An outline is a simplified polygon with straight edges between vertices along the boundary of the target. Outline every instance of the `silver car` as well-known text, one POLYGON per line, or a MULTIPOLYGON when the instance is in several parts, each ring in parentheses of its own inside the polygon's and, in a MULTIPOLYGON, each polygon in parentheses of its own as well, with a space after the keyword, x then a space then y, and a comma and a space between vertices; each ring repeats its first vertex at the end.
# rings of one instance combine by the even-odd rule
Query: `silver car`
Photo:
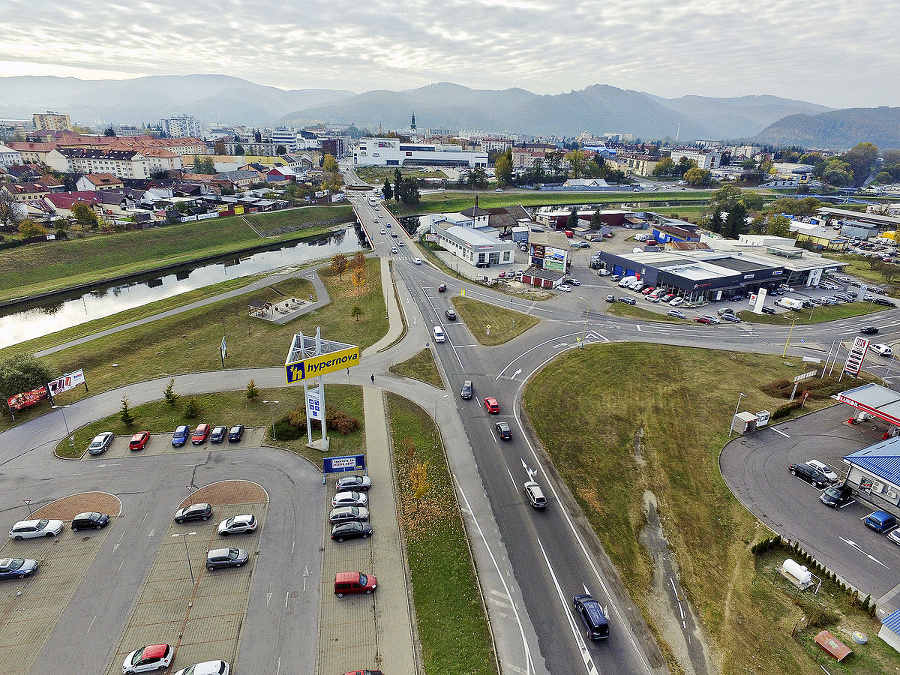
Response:
POLYGON ((238 548, 223 548, 219 549, 213 549, 208 552, 206 564, 207 569, 211 571, 221 568, 228 567, 240 567, 248 562, 249 558, 249 554, 246 550, 238 548))
POLYGON ((88 453, 92 455, 98 455, 104 453, 110 445, 114 437, 113 432, 102 432, 94 438, 88 448, 88 453))
POLYGON ((258 524, 257 520, 253 515, 247 514, 235 516, 220 522, 217 529, 218 534, 222 536, 227 536, 233 534, 249 533, 251 534, 256 531, 258 524))
POLYGON ((17 540, 22 540, 28 538, 48 537, 59 535, 63 528, 63 521, 59 520, 54 520, 43 519, 39 520, 27 520, 16 522, 9 532, 9 538, 17 540))

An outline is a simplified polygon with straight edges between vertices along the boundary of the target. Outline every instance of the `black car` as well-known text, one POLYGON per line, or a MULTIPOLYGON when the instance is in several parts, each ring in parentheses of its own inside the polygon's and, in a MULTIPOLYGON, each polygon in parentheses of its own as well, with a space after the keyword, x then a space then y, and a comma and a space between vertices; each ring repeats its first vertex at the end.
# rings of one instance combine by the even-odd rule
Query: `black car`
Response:
POLYGON ((463 384, 460 393, 461 398, 467 400, 472 399, 474 387, 471 380, 466 380, 463 384))
POLYGON ((457 316, 456 312, 452 309, 448 309, 445 311, 445 315, 448 320, 456 320, 457 316))
POLYGON ((232 426, 228 434, 228 442, 239 442, 242 438, 244 431, 244 425, 238 424, 239 425, 232 426))
POLYGON ((829 482, 828 478, 822 473, 816 469, 804 463, 798 463, 789 465, 789 470, 791 474, 804 480, 812 484, 816 487, 821 488, 828 486, 829 482))
POLYGON ((861 328, 860 333, 865 334, 876 334, 880 331, 877 327, 871 326, 866 326, 866 327, 861 328))
POLYGON ((762 313, 774 315, 776 312, 774 308, 766 306, 765 306, 761 308, 762 313))
POLYGON ((176 523, 181 523, 193 520, 208 520, 212 515, 212 509, 210 503, 196 503, 183 508, 176 511, 174 519, 176 523))
POLYGON ((209 439, 211 443, 222 443, 225 439, 228 434, 228 429, 224 426, 217 426, 213 428, 209 439))
POLYGON ((581 618, 585 626, 587 637, 592 640, 606 639, 609 635, 609 627, 607 619, 598 601, 588 594, 574 595, 573 602, 575 610, 581 618))
POLYGON ((820 496, 820 501, 827 506, 834 508, 850 501, 853 497, 852 488, 844 483, 838 483, 825 490, 820 496))
POLYGON ((505 422, 496 422, 495 427, 499 436, 503 440, 511 440, 511 430, 509 424, 505 422))
POLYGON ((881 297, 876 297, 871 301, 875 304, 892 307, 896 307, 895 303, 887 298, 881 297))
POLYGON ((342 543, 345 539, 360 538, 364 539, 372 535, 373 529, 371 525, 366 522, 353 521, 349 521, 334 525, 331 534, 331 538, 342 543))
POLYGON ((101 529, 109 523, 109 515, 97 512, 87 512, 76 515, 73 519, 71 526, 72 531, 75 532, 81 529, 101 529))

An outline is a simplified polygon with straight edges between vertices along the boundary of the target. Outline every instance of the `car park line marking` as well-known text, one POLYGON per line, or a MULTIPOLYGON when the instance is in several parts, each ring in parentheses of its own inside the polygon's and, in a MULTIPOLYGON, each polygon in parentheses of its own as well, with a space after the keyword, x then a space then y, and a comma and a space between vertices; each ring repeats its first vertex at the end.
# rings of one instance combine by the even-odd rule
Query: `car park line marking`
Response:
POLYGON ((775 427, 770 427, 772 430, 781 435, 787 438, 790 438, 790 436, 775 427))
MULTIPOLYGON (((854 541, 839 537, 843 541, 853 548, 854 548, 874 562, 880 565, 886 569, 888 569, 887 565, 886 565, 873 556, 867 553, 854 541)), ((860 519, 864 521, 864 518, 860 519)))
MULTIPOLYGON (((541 541, 538 538, 538 543, 557 592, 561 604, 565 613, 570 629, 574 635, 579 652, 583 660, 587 672, 591 675, 600 675, 596 667, 588 650, 587 646, 582 637, 581 632, 576 626, 566 598, 563 593, 558 581, 557 577, 551 565, 541 541)), ((589 592, 585 585, 585 594, 589 592)))
MULTIPOLYGON (((469 514, 473 522, 493 564, 496 572, 501 582, 508 597, 511 599, 512 597, 504 575, 501 571, 493 552, 481 527, 479 522, 472 509, 465 492, 454 476, 453 481, 456 485, 456 489, 462 497, 465 504, 465 509, 469 514)), ((533 661, 527 639, 524 632, 524 628, 514 601, 512 604, 512 610, 519 628, 521 638, 526 662, 526 673, 529 674, 535 672, 533 661)))

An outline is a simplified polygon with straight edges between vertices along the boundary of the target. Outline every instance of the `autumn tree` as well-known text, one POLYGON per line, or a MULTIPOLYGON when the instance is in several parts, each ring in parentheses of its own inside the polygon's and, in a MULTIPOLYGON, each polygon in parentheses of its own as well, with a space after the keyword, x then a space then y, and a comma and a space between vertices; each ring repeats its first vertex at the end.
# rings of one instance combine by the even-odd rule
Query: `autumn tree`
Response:
POLYGON ((498 157, 494 165, 495 175, 500 186, 511 185, 513 176, 512 161, 512 151, 510 147, 505 152, 498 157))
POLYGON ((222 156, 226 155, 226 147, 224 142, 220 140, 214 144, 214 153, 218 156, 222 156))
POLYGON ((699 187, 708 184, 711 175, 709 171, 696 167, 692 167, 685 172, 684 177, 685 181, 690 185, 699 187))
POLYGON ((99 225, 99 220, 97 214, 88 206, 82 202, 76 202, 71 208, 72 215, 82 228, 96 229, 99 225))
POLYGON ((353 257, 350 264, 354 268, 363 268, 367 266, 366 256, 362 251, 358 251, 353 257))
POLYGON ((322 167, 325 172, 339 172, 339 166, 336 160, 333 155, 327 153, 324 155, 322 167))
POLYGON ((331 262, 331 269, 333 274, 338 274, 340 279, 342 279, 342 275, 348 266, 348 260, 346 255, 342 253, 338 253, 333 256, 331 262))
POLYGON ((571 169, 573 178, 579 178, 583 175, 585 167, 585 155, 583 150, 579 149, 575 149, 565 154, 564 159, 569 162, 571 169))
POLYGON ((18 223, 18 231, 21 236, 27 238, 32 237, 45 236, 47 232, 46 228, 30 219, 27 218, 18 223))
POLYGON ((0 225, 7 225, 14 224, 19 219, 17 203, 13 195, 5 189, 0 188, 0 225))
POLYGON ((351 281, 357 289, 357 294, 360 294, 366 283, 367 277, 367 268, 365 265, 352 268, 351 275, 351 281))

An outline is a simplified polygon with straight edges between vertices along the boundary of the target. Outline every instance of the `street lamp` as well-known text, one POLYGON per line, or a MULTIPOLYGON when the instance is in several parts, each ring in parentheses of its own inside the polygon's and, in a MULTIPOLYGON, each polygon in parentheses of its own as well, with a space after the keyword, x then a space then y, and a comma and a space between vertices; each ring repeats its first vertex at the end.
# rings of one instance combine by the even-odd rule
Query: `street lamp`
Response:
POLYGON ((789 342, 796 322, 795 318, 792 322, 791 328, 788 335, 783 353, 782 358, 785 358, 787 349, 789 345, 789 342))
POLYGON ((273 440, 277 440, 274 423, 274 405, 280 402, 276 400, 265 400, 262 402, 270 404, 270 414, 272 430, 273 440))
POLYGON ((175 538, 181 537, 183 539, 186 555, 186 557, 189 568, 190 576, 191 574, 192 585, 196 585, 193 573, 192 568, 190 557, 187 546, 187 542, 186 537, 191 535, 195 535, 198 533, 195 531, 181 534, 172 534, 172 537, 175 538))
POLYGON ((729 433, 729 438, 731 437, 733 429, 733 421, 734 417, 738 414, 739 409, 742 398, 747 395, 743 393, 739 393, 739 397, 734 414, 732 420, 730 424, 729 433))
POLYGON ((66 429, 66 434, 69 438, 70 446, 74 447, 74 435, 71 435, 67 422, 67 419, 64 412, 65 408, 70 407, 67 405, 60 406, 50 406, 54 409, 60 409, 64 420, 64 424, 66 429))

